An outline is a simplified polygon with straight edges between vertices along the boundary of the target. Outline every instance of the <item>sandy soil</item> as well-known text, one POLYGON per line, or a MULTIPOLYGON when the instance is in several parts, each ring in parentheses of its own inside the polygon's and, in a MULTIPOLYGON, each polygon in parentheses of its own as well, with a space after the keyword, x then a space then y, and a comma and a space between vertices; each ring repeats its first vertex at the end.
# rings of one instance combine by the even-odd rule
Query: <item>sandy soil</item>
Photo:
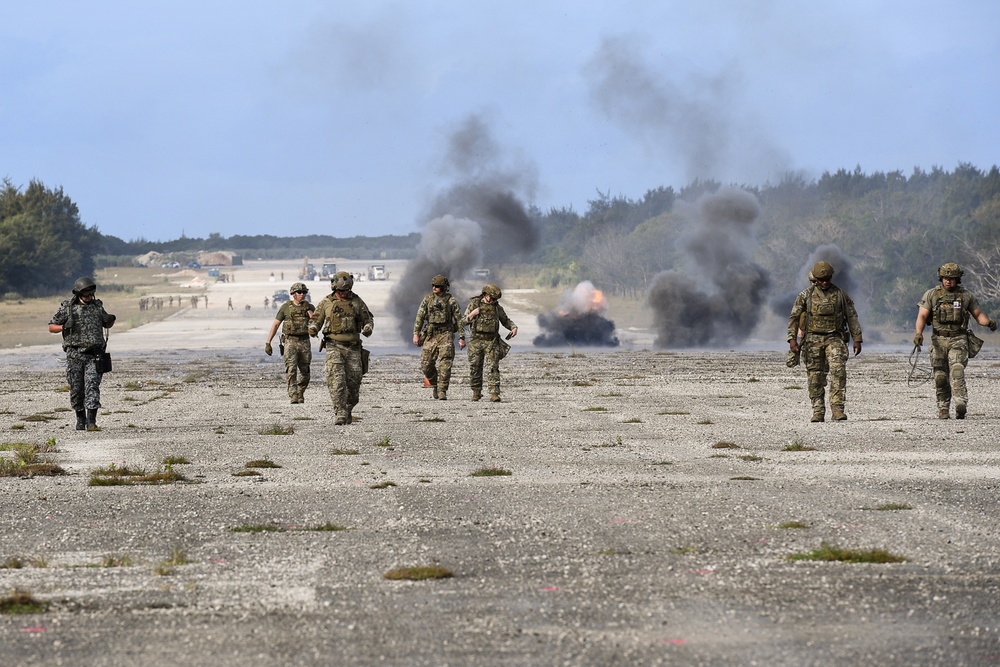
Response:
MULTIPOLYGON (((991 349, 969 365, 970 415, 966 422, 936 420, 930 385, 907 386, 907 350, 875 346, 849 363, 848 422, 810 424, 802 369, 787 369, 782 351, 760 340, 752 352, 652 350, 650 331, 622 331, 623 347, 613 350, 536 350, 529 345, 538 328, 515 292, 504 299, 521 332, 503 366, 503 403, 470 403, 465 358, 460 354, 450 401, 433 401, 421 386, 417 349, 393 339, 384 304, 394 280, 356 285, 377 316, 371 364, 353 426, 334 428, 318 354, 305 405, 288 405, 280 360, 261 351, 273 311, 263 309, 263 297, 288 284, 269 281, 272 265, 254 265, 209 291, 209 304, 111 338, 117 369, 104 380, 100 433, 74 431, 57 344, 0 352, 0 443, 57 441, 54 458, 68 476, 0 479, 0 562, 18 556, 26 567, 0 569, 0 596, 19 589, 51 604, 46 613, 0 617, 0 654, 4 665, 313 665, 346 664, 437 665, 841 665, 980 665, 1000 662, 997 418, 1000 365, 991 349), (176 466, 191 482, 151 487, 88 487, 90 471, 113 463, 155 469, 165 456, 186 456, 192 463, 176 466), (849 549, 885 549, 909 560, 893 565, 788 560, 825 543, 849 549), (382 578, 393 567, 432 564, 447 567, 455 577, 436 581, 396 582, 382 578), (280 466, 255 477, 234 477, 251 460, 266 457, 280 466), (108 556, 129 557, 127 567, 96 567, 108 556), (510 476, 472 477, 484 466, 509 470, 510 476), (280 532, 234 532, 234 527, 279 526, 280 532), (294 435, 262 435, 274 425, 294 428, 294 435), (189 563, 161 568, 176 551, 189 563), (348 530, 307 530, 328 522, 348 530)), ((284 267, 289 285, 296 267, 284 267)))

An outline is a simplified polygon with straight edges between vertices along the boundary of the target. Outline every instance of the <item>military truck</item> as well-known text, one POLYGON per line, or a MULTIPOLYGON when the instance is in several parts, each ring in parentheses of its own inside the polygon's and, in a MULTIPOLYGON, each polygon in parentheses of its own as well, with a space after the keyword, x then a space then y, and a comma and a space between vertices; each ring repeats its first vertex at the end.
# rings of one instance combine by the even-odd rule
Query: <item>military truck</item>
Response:
POLYGON ((370 265, 368 268, 368 280, 387 280, 387 274, 384 265, 370 265))
POLYGON ((333 277, 337 272, 337 263, 323 263, 321 268, 320 277, 323 279, 329 279, 333 277))

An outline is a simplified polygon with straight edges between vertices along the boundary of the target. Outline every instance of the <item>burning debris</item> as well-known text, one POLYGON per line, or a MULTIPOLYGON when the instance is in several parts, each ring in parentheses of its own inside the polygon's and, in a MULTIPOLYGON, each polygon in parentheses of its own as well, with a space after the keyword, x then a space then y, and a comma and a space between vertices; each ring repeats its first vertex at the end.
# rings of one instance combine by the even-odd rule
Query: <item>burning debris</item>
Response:
POLYGON ((770 280, 764 268, 750 260, 753 247, 753 224, 760 212, 758 201, 752 194, 739 189, 723 188, 715 193, 702 196, 695 204, 680 212, 686 215, 691 227, 678 241, 678 246, 688 257, 688 265, 684 271, 666 271, 654 276, 646 301, 652 309, 657 333, 656 346, 666 348, 689 347, 718 347, 742 342, 748 338, 761 317, 770 280))
POLYGON ((601 291, 596 289, 590 281, 580 282, 573 290, 564 293, 557 308, 547 313, 540 314, 537 319, 540 326, 545 332, 537 336, 532 343, 536 346, 547 347, 574 345, 615 347, 619 345, 619 339, 614 335, 615 329, 614 322, 603 316, 607 308, 607 302, 601 291))

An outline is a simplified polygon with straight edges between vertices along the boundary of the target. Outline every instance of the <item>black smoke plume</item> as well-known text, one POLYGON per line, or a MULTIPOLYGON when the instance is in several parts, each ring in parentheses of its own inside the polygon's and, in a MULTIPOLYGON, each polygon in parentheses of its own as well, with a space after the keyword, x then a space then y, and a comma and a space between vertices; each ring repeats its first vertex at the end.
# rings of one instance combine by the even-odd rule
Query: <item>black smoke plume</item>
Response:
POLYGON ((464 300, 459 294, 461 281, 471 277, 474 269, 486 263, 495 271, 499 265, 518 254, 532 251, 537 247, 540 235, 523 200, 535 192, 535 168, 522 162, 509 164, 484 121, 477 116, 471 116, 449 136, 441 174, 452 183, 434 196, 421 221, 427 221, 417 251, 417 257, 409 262, 399 282, 391 291, 388 307, 395 318, 400 337, 409 342, 412 338, 412 323, 421 300, 430 290, 430 279, 437 274, 447 275, 461 304, 464 300))
POLYGON ((558 306, 551 311, 538 315, 537 322, 544 332, 533 339, 534 346, 551 347, 571 345, 615 347, 620 344, 615 332, 615 323, 604 316, 607 306, 601 292, 595 289, 590 280, 579 283, 572 291, 567 290, 563 295, 558 306))
POLYGON ((743 190, 726 188, 703 196, 693 205, 686 205, 678 209, 690 225, 678 241, 678 248, 686 254, 684 269, 661 272, 654 277, 647 295, 647 304, 652 308, 657 334, 655 345, 662 348, 717 347, 739 344, 748 338, 763 314, 770 279, 765 269, 752 261, 751 256, 754 245, 753 224, 761 211, 756 197, 743 190))

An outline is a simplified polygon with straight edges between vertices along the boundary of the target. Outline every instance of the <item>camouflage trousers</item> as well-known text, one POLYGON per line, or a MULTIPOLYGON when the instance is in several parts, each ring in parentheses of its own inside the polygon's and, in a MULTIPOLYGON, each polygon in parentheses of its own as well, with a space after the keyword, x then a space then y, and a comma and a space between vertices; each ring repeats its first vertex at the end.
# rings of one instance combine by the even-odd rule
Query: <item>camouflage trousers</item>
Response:
POLYGON ((363 376, 362 365, 362 349, 360 343, 353 346, 346 346, 328 341, 325 368, 327 376, 327 383, 335 414, 337 418, 347 418, 351 416, 352 409, 359 401, 360 388, 363 376))
POLYGON ((423 342, 421 352, 421 371, 431 384, 441 390, 447 390, 449 386, 455 353, 454 334, 449 332, 443 332, 426 337, 423 342))
POLYGON ((76 411, 81 411, 87 409, 95 410, 101 408, 100 395, 100 387, 103 375, 97 371, 97 355, 84 353, 74 348, 69 348, 66 353, 66 375, 69 388, 71 407, 76 411))
POLYGON ((829 393, 831 406, 843 410, 846 400, 846 365, 848 358, 848 349, 843 339, 838 334, 808 334, 803 342, 808 378, 808 390, 814 412, 825 411, 824 394, 829 374, 829 393))
POLYGON ((958 403, 967 404, 967 388, 965 378, 965 368, 968 363, 968 340, 965 334, 955 336, 944 336, 932 335, 931 344, 929 354, 934 376, 936 395, 939 409, 948 410, 952 398, 958 403))
POLYGON ((305 337, 284 336, 284 359, 288 394, 291 399, 301 398, 310 382, 312 354, 310 339, 305 337))
POLYGON ((486 379, 490 393, 499 393, 500 383, 499 358, 499 344, 496 338, 482 339, 474 336, 469 340, 467 349, 470 366, 470 386, 475 391, 482 391, 484 366, 486 366, 486 379))

